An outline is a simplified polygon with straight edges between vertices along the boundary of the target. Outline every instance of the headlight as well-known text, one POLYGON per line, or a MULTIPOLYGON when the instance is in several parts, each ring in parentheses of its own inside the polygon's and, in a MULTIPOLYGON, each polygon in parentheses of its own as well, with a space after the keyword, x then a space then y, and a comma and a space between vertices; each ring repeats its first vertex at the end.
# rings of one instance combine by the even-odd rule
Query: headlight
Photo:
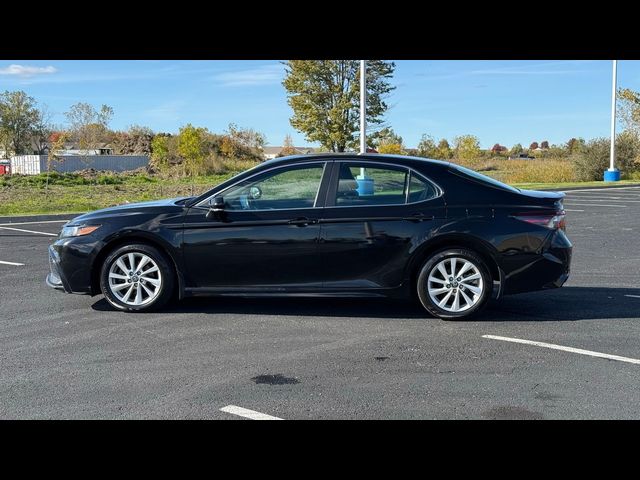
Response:
POLYGON ((101 226, 99 225, 95 225, 89 226, 82 225, 78 226, 64 226, 61 231, 60 236, 61 238, 82 236, 90 234, 96 230, 101 226))

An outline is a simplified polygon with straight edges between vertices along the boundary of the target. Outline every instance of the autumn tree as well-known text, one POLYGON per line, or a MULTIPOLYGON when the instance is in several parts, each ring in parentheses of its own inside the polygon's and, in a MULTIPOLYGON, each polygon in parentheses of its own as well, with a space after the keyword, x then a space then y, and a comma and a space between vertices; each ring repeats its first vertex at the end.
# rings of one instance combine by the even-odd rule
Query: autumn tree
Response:
POLYGON ((476 136, 472 135, 463 135, 455 138, 454 140, 455 158, 467 160, 477 158, 480 154, 480 145, 479 140, 476 136))
POLYGON ((69 127, 70 132, 73 138, 78 144, 79 149, 86 151, 90 150, 94 150, 100 147, 102 143, 107 142, 109 133, 108 125, 113 115, 113 109, 106 105, 102 105, 100 110, 96 110, 91 104, 80 102, 71 106, 69 110, 65 114, 69 127))
POLYGON ((548 150, 549 148, 549 142, 545 140, 541 142, 540 147, 541 149, 548 150))
MULTIPOLYGON (((288 95, 288 103, 294 112, 290 122, 293 127, 305 134, 307 141, 319 142, 323 148, 336 152, 341 152, 357 146, 358 140, 360 109, 359 101, 360 91, 360 62, 356 60, 290 60, 285 63, 286 75, 283 83, 288 95)), ((366 68, 367 108, 366 119, 370 126, 380 125, 384 114, 388 107, 385 101, 386 95, 394 89, 389 82, 395 69, 395 63, 379 60, 368 60, 366 68)))
POLYGON ((617 93, 618 98, 617 109, 618 114, 626 130, 629 130, 637 134, 640 134, 640 93, 627 88, 619 88, 617 93))
POLYGON ((445 160, 450 160, 453 156, 453 152, 448 141, 444 138, 439 141, 437 148, 437 152, 436 159, 445 160))
POLYGON ((567 142, 566 146, 567 154, 572 155, 579 152, 585 147, 586 143, 584 139, 582 138, 572 138, 567 142))
POLYGON ((297 153, 295 148, 293 142, 291 135, 287 134, 283 142, 283 146, 282 150, 278 153, 277 157, 281 157, 285 156, 294 155, 297 153))
POLYGON ((204 169, 204 165, 207 152, 205 148, 205 136, 208 132, 206 128, 194 127, 191 123, 179 129, 177 150, 183 161, 183 174, 192 176, 200 174, 204 169))
POLYGON ((529 150, 534 150, 539 148, 539 144, 535 141, 531 143, 529 147, 529 150))

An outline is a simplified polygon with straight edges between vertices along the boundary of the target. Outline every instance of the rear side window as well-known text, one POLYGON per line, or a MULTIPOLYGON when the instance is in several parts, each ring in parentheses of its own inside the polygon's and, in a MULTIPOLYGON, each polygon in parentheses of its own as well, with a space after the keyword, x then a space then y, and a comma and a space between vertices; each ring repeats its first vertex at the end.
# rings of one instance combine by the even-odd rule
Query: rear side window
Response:
POLYGON ((364 164, 360 165, 354 164, 340 163, 338 184, 335 201, 335 206, 382 205, 405 204, 409 185, 409 171, 400 167, 374 167, 364 164))
POLYGON ((408 201, 410 203, 420 202, 434 198, 438 195, 436 188, 429 182, 412 172, 410 175, 409 192, 408 201))

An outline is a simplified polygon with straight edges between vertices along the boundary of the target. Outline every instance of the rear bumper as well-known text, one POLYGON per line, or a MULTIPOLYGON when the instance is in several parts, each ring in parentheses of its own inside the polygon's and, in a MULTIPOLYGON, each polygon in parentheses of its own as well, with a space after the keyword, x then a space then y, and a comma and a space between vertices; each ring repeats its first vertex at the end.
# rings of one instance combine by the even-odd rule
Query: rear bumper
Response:
POLYGON ((541 251, 530 254, 520 267, 505 275, 504 294, 512 294, 560 287, 569 279, 572 254, 572 244, 561 229, 552 234, 541 251))

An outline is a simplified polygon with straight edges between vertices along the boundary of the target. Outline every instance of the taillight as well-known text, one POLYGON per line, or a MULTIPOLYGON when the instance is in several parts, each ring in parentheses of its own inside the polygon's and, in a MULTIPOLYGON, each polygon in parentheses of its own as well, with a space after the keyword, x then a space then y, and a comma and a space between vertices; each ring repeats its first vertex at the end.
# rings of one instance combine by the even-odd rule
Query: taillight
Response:
POLYGON ((566 230, 565 216, 566 216, 564 209, 554 212, 547 212, 533 211, 520 213, 514 216, 516 219, 551 229, 559 229, 566 230))

